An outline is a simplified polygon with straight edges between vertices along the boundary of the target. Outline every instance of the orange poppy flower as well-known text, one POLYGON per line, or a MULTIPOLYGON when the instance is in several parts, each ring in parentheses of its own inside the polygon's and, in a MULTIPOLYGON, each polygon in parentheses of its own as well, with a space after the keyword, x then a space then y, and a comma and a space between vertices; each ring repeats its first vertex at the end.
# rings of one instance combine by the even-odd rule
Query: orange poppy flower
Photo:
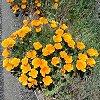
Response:
POLYGON ((53 41, 56 42, 61 42, 62 40, 61 36, 57 35, 55 36, 54 34, 53 39, 53 41))
POLYGON ((27 65, 28 63, 28 58, 24 57, 26 58, 24 58, 21 60, 22 64, 23 65, 27 65))
POLYGON ((32 59, 36 57, 37 53, 34 49, 33 51, 28 51, 26 54, 27 57, 32 59))
POLYGON ((73 59, 72 56, 68 56, 68 54, 64 59, 66 63, 72 63, 73 59))
POLYGON ((8 38, 4 40, 1 44, 4 48, 9 47, 13 47, 16 42, 11 38, 8 38))
POLYGON ((67 42, 69 47, 74 48, 75 42, 72 40, 70 40, 67 42))
POLYGON ((26 4, 22 4, 21 7, 21 9, 25 9, 26 8, 26 4))
POLYGON ((26 86, 28 84, 27 79, 28 81, 28 77, 24 74, 21 74, 21 75, 18 80, 20 80, 18 81, 22 83, 22 85, 26 86))
POLYGON ((50 73, 51 69, 50 70, 49 66, 45 66, 41 68, 40 71, 41 74, 44 78, 45 76, 45 75, 50 73))
POLYGON ((60 57, 62 58, 66 58, 67 57, 67 53, 64 51, 60 51, 60 57))
POLYGON ((98 51, 92 48, 91 48, 87 50, 87 54, 90 56, 98 56, 99 55, 98 51))
POLYGON ((22 3, 26 3, 28 1, 26 0, 22 0, 22 3))
POLYGON ((61 43, 57 43, 53 46, 57 49, 62 49, 62 47, 61 43))
POLYGON ((93 66, 97 63, 96 62, 93 58, 88 58, 86 62, 88 63, 86 64, 90 66, 91 67, 95 67, 93 66))
POLYGON ((10 50, 6 49, 2 52, 2 56, 6 57, 10 56, 10 50))
POLYGON ((41 27, 37 27, 35 28, 36 32, 41 32, 42 28, 41 27))
POLYGON ((72 35, 68 33, 64 33, 62 37, 63 37, 64 41, 67 42, 71 40, 72 40, 72 35))
POLYGON ((32 64, 34 67, 35 68, 39 67, 41 63, 41 59, 39 58, 35 58, 32 60, 32 64))
POLYGON ((54 3, 54 7, 57 8, 58 8, 58 3, 54 3))
POLYGON ((28 65, 21 65, 20 69, 21 68, 22 69, 22 73, 26 73, 30 71, 31 69, 31 68, 30 64, 26 64, 28 65))
POLYGON ((30 89, 33 85, 37 85, 37 80, 32 78, 33 77, 29 77, 28 80, 29 81, 28 86, 30 89))
POLYGON ((65 31, 61 29, 57 29, 55 33, 58 35, 62 36, 64 32, 65 31))
POLYGON ((81 72, 86 72, 86 62, 82 60, 77 60, 76 65, 76 67, 77 69, 83 71, 81 72))
POLYGON ((10 3, 16 1, 14 0, 6 0, 6 2, 10 3))
POLYGON ((62 28, 60 29, 66 30, 68 27, 64 24, 63 23, 60 27, 62 28))
POLYGON ((43 78, 43 81, 46 86, 49 86, 53 81, 51 77, 49 76, 47 76, 43 78))
POLYGON ((42 48, 42 44, 39 42, 34 42, 33 45, 36 51, 37 50, 38 50, 42 48))
POLYGON ((88 59, 87 55, 85 54, 79 53, 78 56, 79 59, 85 61, 88 59))
POLYGON ((31 78, 36 78, 38 74, 38 71, 34 69, 31 69, 30 73, 29 71, 29 76, 33 77, 31 78))
POLYGON ((10 61, 11 64, 15 67, 17 67, 19 65, 20 61, 20 59, 18 58, 12 58, 10 61))
POLYGON ((77 47, 79 50, 83 50, 85 47, 84 43, 82 42, 77 42, 77 47))
POLYGON ((64 68, 67 72, 71 72, 74 68, 72 64, 66 64, 65 63, 64 68))
POLYGON ((52 65, 57 66, 55 65, 59 64, 59 62, 60 62, 58 57, 53 57, 51 63, 52 65))

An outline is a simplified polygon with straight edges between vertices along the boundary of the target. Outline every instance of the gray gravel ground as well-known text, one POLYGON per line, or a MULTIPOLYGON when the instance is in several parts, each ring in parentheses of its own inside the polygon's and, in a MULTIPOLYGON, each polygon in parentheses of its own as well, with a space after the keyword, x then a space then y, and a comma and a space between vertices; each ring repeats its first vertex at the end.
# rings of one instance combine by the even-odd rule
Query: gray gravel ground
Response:
MULTIPOLYGON (((30 90, 26 89, 19 83, 15 77, 5 70, 5 67, 3 70, 3 76, 2 73, 2 67, 0 67, 0 100, 37 100, 37 98, 34 92, 30 90), (1 97, 2 94, 2 99, 1 97), (4 83, 4 87, 3 85, 4 83), (3 95, 4 93, 4 97, 3 95)), ((10 9, 10 6, 7 2, 6 4, 6 0, 2 0, 2 7, 0 6, 2 9, 2 39, 3 39, 7 38, 10 34, 11 33, 15 31, 15 30, 19 28, 17 27, 21 25, 19 25, 19 20, 21 19, 20 15, 19 18, 15 18, 12 13, 10 9)), ((0 3, 1 5, 1 0, 0 3)), ((1 46, 0 48, 1 50, 1 46)), ((1 63, 1 59, 0 61, 1 63)))
MULTIPOLYGON (((2 63, 2 59, 1 52, 2 54, 2 49, 1 45, 0 46, 0 100, 4 100, 4 91, 3 93, 4 89, 4 82, 3 71, 2 64, 1 61, 2 63)), ((0 44, 1 44, 2 40, 2 29, 1 25, 2 21, 1 10, 1 1, 0 4, 0 44)))

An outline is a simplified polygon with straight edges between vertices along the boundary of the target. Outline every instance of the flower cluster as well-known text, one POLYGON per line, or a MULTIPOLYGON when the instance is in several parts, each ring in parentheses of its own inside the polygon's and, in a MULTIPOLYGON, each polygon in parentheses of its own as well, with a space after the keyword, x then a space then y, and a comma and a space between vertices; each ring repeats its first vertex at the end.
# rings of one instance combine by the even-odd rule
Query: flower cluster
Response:
MULTIPOLYGON (((50 1, 44 0, 45 1, 41 0, 7 0, 5 1, 12 4, 12 7, 11 7, 13 11, 13 13, 17 13, 18 9, 20 11, 24 11, 28 14, 27 12, 32 12, 28 9, 32 9, 31 10, 33 9, 32 13, 37 14, 38 15, 42 13, 41 11, 43 10, 39 10, 45 6, 47 7, 47 6, 51 5, 56 9, 57 7, 58 9, 59 3, 58 5, 59 0, 50 1), (49 3, 49 5, 47 5, 45 4, 49 3), (53 4, 54 5, 52 5, 52 4, 53 4)), ((50 9, 51 9, 51 8, 50 7, 50 9)))
MULTIPOLYGON (((57 84, 59 85, 59 81, 60 79, 55 77, 65 78, 66 80, 67 75, 71 73, 71 72, 76 73, 79 71, 83 73, 88 72, 86 71, 92 68, 93 68, 96 63, 95 59, 99 54, 97 50, 92 48, 87 48, 85 44, 81 41, 75 41, 71 33, 68 33, 68 27, 66 24, 57 22, 56 20, 49 20, 46 18, 42 16, 38 17, 25 20, 23 20, 23 27, 10 35, 10 37, 4 40, 1 45, 5 48, 3 52, 2 51, 2 56, 4 56, 3 65, 8 71, 10 71, 16 75, 18 79, 22 84, 23 85, 29 87, 27 88, 40 87, 44 88, 57 84)), ((16 0, 5 0, 10 3, 14 3, 13 7, 12 8, 15 14, 19 9, 23 10, 28 8, 30 6, 28 4, 32 5, 32 8, 34 4, 35 9, 36 7, 34 14, 31 15, 37 14, 37 15, 41 13, 40 7, 44 6, 45 2, 49 2, 47 1, 37 0, 30 1, 32 0, 21 0, 20 2, 16 0)), ((58 0, 54 0, 54 7, 57 8, 58 6, 58 0)), ((53 2, 51 1, 50 1, 51 4, 53 2)))
POLYGON ((10 37, 6 39, 2 42, 2 46, 6 49, 2 52, 2 56, 6 57, 5 58, 3 62, 3 66, 9 71, 13 72, 14 70, 16 73, 16 68, 18 72, 17 77, 19 78, 18 79, 24 86, 28 86, 29 88, 41 85, 41 83, 43 87, 48 86, 52 84, 56 84, 56 79, 51 76, 58 74, 62 77, 66 77, 71 71, 75 72, 80 70, 82 72, 87 72, 85 71, 89 68, 93 68, 96 63, 95 59, 92 57, 100 55, 99 54, 98 51, 92 48, 90 48, 86 50, 86 47, 84 43, 80 41, 74 41, 74 40, 71 34, 66 32, 68 28, 66 24, 59 25, 58 22, 54 21, 48 22, 48 20, 42 17, 40 17, 40 18, 36 20, 32 20, 30 23, 26 20, 23 21, 23 27, 10 35, 10 37), (44 46, 42 42, 36 40, 35 39, 34 36, 32 38, 31 36, 35 34, 37 35, 38 33, 41 34, 42 30, 41 31, 37 31, 37 27, 41 28, 43 24, 47 24, 48 25, 50 29, 54 30, 53 36, 51 38, 50 36, 50 41, 45 45, 44 46), (21 48, 23 48, 26 43, 31 48, 27 49, 28 47, 22 51, 19 48, 19 53, 20 51, 23 55, 24 56, 20 56, 18 53, 17 57, 12 57, 13 50, 17 47, 15 46, 18 45, 19 41, 21 42, 20 47, 21 48), (33 31, 35 27, 35 31, 33 33, 32 29, 33 31), (27 39, 28 36, 28 41, 26 41, 27 39), (34 43, 32 40, 35 40, 34 43), (52 43, 49 42, 52 41, 52 43), (32 39, 31 41, 30 38, 32 39), (55 69, 56 67, 56 71, 55 69))

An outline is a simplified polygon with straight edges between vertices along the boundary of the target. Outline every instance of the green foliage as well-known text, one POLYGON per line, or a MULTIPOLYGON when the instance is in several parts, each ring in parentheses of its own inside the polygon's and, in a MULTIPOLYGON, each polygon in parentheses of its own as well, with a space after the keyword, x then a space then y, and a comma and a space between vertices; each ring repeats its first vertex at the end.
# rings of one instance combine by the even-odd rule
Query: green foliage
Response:
MULTIPOLYGON (((56 14, 55 19, 59 20, 62 23, 67 23, 69 27, 69 32, 73 34, 73 35, 76 40, 77 41, 81 41, 85 42, 86 46, 89 47, 93 47, 97 49, 98 50, 100 50, 100 28, 99 26, 100 24, 96 14, 97 14, 98 3, 94 0, 61 0, 60 5, 60 6, 58 9, 59 12, 56 14)), ((54 93, 57 99, 58 100, 99 100, 100 82, 100 56, 97 60, 97 64, 92 71, 87 74, 89 75, 84 75, 84 76, 83 80, 80 80, 80 76, 77 80, 77 78, 73 78, 71 82, 71 79, 69 84, 69 79, 65 78, 68 80, 64 83, 68 84, 66 85, 63 83, 61 83, 65 85, 59 88, 58 86, 55 90, 51 91, 45 93, 50 94, 52 93, 52 96, 54 93)))

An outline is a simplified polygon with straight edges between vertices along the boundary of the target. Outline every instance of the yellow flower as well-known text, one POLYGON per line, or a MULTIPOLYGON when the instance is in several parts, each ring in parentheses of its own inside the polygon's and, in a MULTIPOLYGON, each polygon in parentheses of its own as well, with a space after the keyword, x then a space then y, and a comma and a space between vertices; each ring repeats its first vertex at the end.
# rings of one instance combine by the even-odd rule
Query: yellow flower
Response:
POLYGON ((42 48, 43 56, 47 56, 53 53, 55 50, 54 46, 51 44, 47 44, 45 48, 43 50, 42 48))
POLYGON ((39 67, 41 63, 41 59, 37 58, 35 58, 32 60, 32 64, 34 67, 35 68, 39 67))
POLYGON ((79 60, 81 60, 86 61, 88 58, 86 54, 79 53, 78 56, 79 60))
POLYGON ((29 76, 28 81, 32 83, 33 81, 35 86, 36 84, 37 86, 37 82, 35 78, 34 80, 31 76, 30 78, 29 76))
POLYGON ((8 71, 12 71, 10 70, 14 69, 13 65, 9 63, 6 65, 6 70, 8 71))
POLYGON ((89 67, 94 67, 94 64, 96 64, 96 61, 92 58, 88 58, 86 62, 87 62, 87 65, 91 66, 89 67))
POLYGON ((26 7, 26 4, 22 4, 21 7, 23 9, 27 8, 26 7))
POLYGON ((9 62, 9 59, 7 58, 3 60, 3 66, 6 67, 9 62))
POLYGON ((26 64, 28 65, 21 65, 20 69, 21 68, 22 69, 22 73, 26 73, 30 71, 31 69, 31 68, 30 64, 26 64))
POLYGON ((36 32, 41 32, 42 28, 41 30, 41 27, 36 27, 35 31, 36 29, 36 32))
POLYGON ((36 14, 40 14, 40 10, 36 10, 35 13, 36 14))
POLYGON ((34 42, 33 45, 36 51, 37 50, 38 50, 42 48, 42 44, 39 42, 34 42))
POLYGON ((23 65, 27 65, 28 63, 28 58, 24 57, 26 58, 24 58, 21 60, 22 64, 23 65))
POLYGON ((14 67, 17 67, 19 65, 20 61, 20 59, 18 58, 12 58, 10 62, 14 67))
POLYGON ((54 0, 54 2, 58 2, 60 0, 54 0))
POLYGON ((56 28, 57 26, 57 22, 53 20, 52 20, 50 25, 52 29, 53 28, 56 28))
POLYGON ((26 3, 28 1, 26 0, 22 0, 22 3, 26 3))
POLYGON ((10 56, 10 51, 7 49, 6 49, 2 52, 2 56, 6 57, 10 56))
POLYGON ((46 86, 49 86, 53 81, 51 77, 49 76, 47 76, 43 78, 43 81, 46 86))
POLYGON ((10 3, 16 1, 14 0, 6 0, 6 2, 10 3))
POLYGON ((40 20, 34 20, 31 22, 31 26, 36 26, 36 27, 41 25, 42 24, 40 20))
POLYGON ((57 26, 58 25, 54 23, 52 24, 51 22, 51 28, 56 28, 57 26))
POLYGON ((12 10, 13 10, 15 14, 16 12, 19 8, 17 4, 13 6, 12 5, 12 10))
POLYGON ((62 28, 60 29, 66 30, 68 27, 64 24, 63 23, 60 27, 62 28))
POLYGON ((15 43, 15 41, 13 39, 9 38, 6 40, 8 41, 8 45, 9 47, 13 47, 15 43))
POLYGON ((66 64, 65 63, 64 68, 67 72, 71 72, 74 68, 72 64, 66 64))
POLYGON ((28 77, 24 74, 21 74, 21 75, 18 80, 20 80, 18 81, 22 83, 22 85, 26 86, 28 84, 27 79, 28 81, 28 77))
POLYGON ((64 76, 66 76, 65 71, 66 73, 65 69, 60 69, 59 73, 64 76))
POLYGON ((14 68, 12 64, 10 63, 11 59, 6 58, 5 60, 4 58, 3 65, 5 68, 6 66, 6 70, 9 71, 10 71, 14 68))
POLYGON ((28 24, 28 20, 23 20, 24 27, 25 26, 29 25, 28 24))
POLYGON ((85 47, 84 43, 82 42, 77 42, 77 47, 79 50, 83 50, 85 47))
POLYGON ((28 86, 30 89, 33 85, 37 85, 37 80, 32 78, 33 77, 29 77, 28 80, 29 81, 28 86))
POLYGON ((74 48, 75 42, 72 40, 70 40, 67 42, 69 47, 74 48))
POLYGON ((76 67, 77 69, 83 71, 81 72, 86 72, 86 62, 82 60, 77 60, 76 65, 76 67))
POLYGON ((64 51, 60 51, 60 57, 62 58, 66 58, 67 57, 67 53, 64 51))
POLYGON ((53 39, 53 41, 56 42, 61 42, 62 40, 61 36, 57 35, 55 36, 54 34, 53 39))
POLYGON ((38 71, 34 69, 31 69, 30 73, 29 71, 29 76, 33 77, 31 78, 36 78, 38 74, 38 71))
POLYGON ((55 50, 54 46, 51 44, 47 44, 46 47, 48 51, 49 49, 49 54, 53 53, 55 50))
POLYGON ((5 48, 8 47, 13 47, 15 43, 15 42, 12 38, 8 38, 4 40, 1 45, 5 48))
POLYGON ((52 65, 57 66, 55 65, 59 64, 59 58, 57 57, 53 57, 51 63, 52 65))
POLYGON ((35 3, 38 3, 40 1, 36 0, 35 1, 35 3))
POLYGON ((45 49, 42 49, 43 56, 48 56, 49 54, 49 50, 47 48, 43 48, 45 49))
POLYGON ((16 39, 17 35, 17 31, 13 33, 10 35, 10 38, 14 39, 12 40, 16 39))
POLYGON ((41 3, 37 3, 36 7, 37 5, 37 7, 41 7, 41 3))
POLYGON ((31 31, 31 28, 27 26, 25 26, 21 28, 18 32, 18 36, 21 38, 25 37, 25 35, 31 31))
POLYGON ((98 51, 92 48, 91 48, 87 50, 87 54, 90 56, 98 56, 99 55, 98 51))
POLYGON ((41 67, 41 68, 45 66, 47 66, 47 61, 43 59, 37 58, 36 58, 32 60, 32 64, 34 67, 35 68, 41 67))
POLYGON ((72 63, 73 59, 72 56, 66 56, 64 59, 66 63, 72 63))
POLYGON ((54 3, 54 7, 57 8, 58 8, 58 3, 54 3))
POLYGON ((8 47, 8 42, 6 38, 4 41, 3 40, 1 44, 4 48, 8 47))
POLYGON ((32 59, 36 57, 37 53, 34 49, 33 51, 26 52, 28 53, 26 55, 27 57, 32 59))
POLYGON ((41 74, 44 78, 45 76, 45 75, 50 73, 51 69, 50 70, 49 66, 45 66, 41 68, 40 71, 41 74))
POLYGON ((55 33, 58 35, 62 36, 64 32, 65 31, 61 29, 57 29, 55 33))
POLYGON ((51 23, 54 24, 58 24, 58 22, 54 20, 52 20, 51 23))
POLYGON ((57 43, 53 46, 57 49, 62 49, 62 47, 61 43, 57 43))
POLYGON ((62 37, 63 37, 64 41, 67 42, 71 40, 72 40, 72 35, 68 33, 64 33, 62 37))
POLYGON ((40 68, 44 68, 43 67, 48 65, 48 63, 45 59, 41 59, 40 68))
POLYGON ((40 17, 39 19, 42 24, 47 24, 48 22, 48 20, 44 17, 40 17))

